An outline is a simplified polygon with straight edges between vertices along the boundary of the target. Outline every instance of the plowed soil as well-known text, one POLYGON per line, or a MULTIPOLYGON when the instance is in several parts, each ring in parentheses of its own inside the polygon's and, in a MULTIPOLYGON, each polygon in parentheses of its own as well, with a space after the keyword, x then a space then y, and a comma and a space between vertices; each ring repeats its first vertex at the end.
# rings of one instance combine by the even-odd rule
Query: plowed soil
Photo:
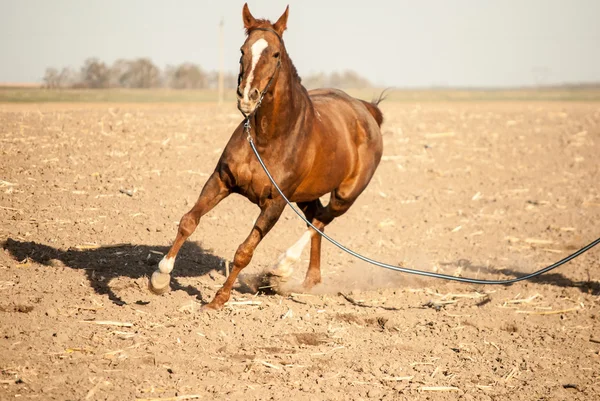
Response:
MULTIPOLYGON (((225 267, 259 215, 257 207, 238 195, 229 197, 206 216, 177 259, 170 292, 158 297, 147 290, 147 279, 174 238, 179 218, 192 206, 234 128, 242 119, 234 107, 205 104, 68 104, 0 106, 0 399, 79 400, 187 399, 274 400, 417 400, 596 400, 600 398, 600 249, 596 249, 537 279, 508 286, 476 286, 403 275, 367 265, 323 243, 323 282, 309 294, 254 293, 240 285, 223 311, 207 314, 200 310, 224 281, 225 267)), ((600 236, 600 104, 579 102, 399 103, 384 103, 384 158, 371 184, 347 214, 334 221, 327 230, 335 239, 359 252, 384 262, 460 276, 495 279, 510 278, 529 273, 564 257, 600 236)), ((289 209, 260 246, 245 274, 258 274, 299 238, 306 227, 289 209)), ((308 248, 296 268, 294 280, 302 280, 308 261, 308 248)))

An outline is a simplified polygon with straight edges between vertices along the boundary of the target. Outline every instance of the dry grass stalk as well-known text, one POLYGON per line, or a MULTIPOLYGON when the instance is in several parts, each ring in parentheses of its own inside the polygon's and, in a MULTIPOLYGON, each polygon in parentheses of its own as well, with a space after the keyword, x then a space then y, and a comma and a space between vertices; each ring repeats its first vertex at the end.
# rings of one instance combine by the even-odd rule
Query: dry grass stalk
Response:
POLYGON ((539 293, 537 294, 535 294, 527 298, 520 299, 516 299, 510 300, 504 302, 504 305, 513 304, 530 303, 535 299, 541 296, 539 293))
POLYGON ((333 379, 339 377, 341 374, 341 372, 337 372, 337 373, 329 377, 323 378, 322 377, 321 381, 325 381, 333 379))
POLYGON ((98 249, 102 246, 95 244, 87 244, 83 245, 76 245, 75 248, 79 250, 93 250, 98 249))
POLYGON ((473 292, 474 293, 460 294, 454 294, 450 293, 443 296, 442 299, 446 299, 450 298, 453 299, 462 299, 460 298, 469 299, 477 299, 484 298, 489 296, 489 293, 481 294, 483 293, 473 292))
POLYGON ((403 309, 401 309, 393 307, 390 307, 378 305, 373 305, 364 303, 364 301, 360 300, 356 300, 353 298, 341 292, 338 293, 338 294, 354 305, 362 307, 371 308, 379 308, 387 310, 395 311, 399 311, 403 309))
POLYGON ((0 290, 2 290, 11 286, 15 285, 15 283, 11 281, 0 281, 0 290))
POLYGON ((484 344, 493 346, 495 348, 499 351, 500 351, 500 348, 493 342, 489 342, 485 340, 484 339, 484 344))
POLYGON ((85 398, 87 400, 91 399, 94 395, 95 393, 98 389, 103 383, 104 382, 100 381, 90 389, 87 394, 85 398))
POLYGON ((496 291, 491 291, 484 293, 475 292, 462 294, 456 293, 451 293, 443 294, 427 289, 427 294, 436 296, 441 297, 441 300, 456 299, 466 298, 467 299, 478 299, 487 297, 496 291))
POLYGON ((427 306, 442 306, 456 303, 459 301, 457 300, 439 300, 437 301, 430 301, 430 302, 425 305, 427 306))
POLYGON ((198 302, 192 300, 189 303, 185 304, 178 309, 179 312, 183 312, 194 313, 196 309, 196 304, 198 304, 198 302))
POLYGON ((10 207, 0 206, 0 209, 12 211, 23 212, 23 210, 21 209, 14 208, 10 207))
POLYGON ((118 350, 110 351, 103 354, 105 358, 110 358, 117 354, 124 353, 125 351, 124 349, 120 349, 118 350))
POLYGON ((257 305, 257 306, 262 304, 262 301, 253 301, 249 300, 247 301, 230 301, 226 303, 225 302, 225 306, 242 305, 257 305))
POLYGON ((312 306, 312 303, 298 299, 296 296, 292 295, 291 294, 290 299, 293 301, 300 304, 312 306))
POLYGON ((18 184, 9 182, 4 180, 0 180, 0 187, 15 186, 19 185, 18 184))
POLYGON ((93 250, 101 248, 106 248, 104 249, 113 248, 119 248, 130 245, 132 244, 125 243, 121 243, 109 245, 102 245, 94 244, 88 243, 90 244, 83 244, 75 246, 76 249, 81 250, 93 250))
POLYGON ((129 338, 133 337, 137 335, 136 333, 121 331, 120 331, 114 330, 116 331, 112 331, 108 334, 115 334, 120 336, 123 338, 129 338))
POLYGON ((395 221, 391 219, 387 218, 378 223, 378 227, 382 228, 387 227, 391 227, 395 226, 395 221))
POLYGON ((280 370, 280 367, 276 365, 272 364, 262 360, 255 360, 256 363, 259 363, 263 365, 276 370, 280 370))
POLYGON ((548 245, 553 243, 553 241, 552 240, 548 240, 531 238, 527 238, 523 241, 525 242, 532 245, 548 245))
POLYGON ((100 325, 108 325, 122 327, 133 327, 133 323, 126 322, 110 321, 106 321, 86 320, 79 321, 83 323, 88 323, 100 325))
POLYGON ((424 386, 419 388, 419 391, 460 391, 460 389, 456 387, 450 386, 424 386))
POLYGON ((551 253, 562 253, 565 251, 561 250, 548 248, 540 248, 540 250, 551 253))
POLYGON ((504 381, 507 382, 512 378, 515 376, 518 371, 518 369, 517 367, 513 367, 513 369, 504 377, 504 381))
POLYGON ((180 396, 171 397, 163 398, 136 398, 136 401, 178 401, 185 400, 198 399, 202 397, 199 395, 182 395, 180 396))
POLYGON ((574 311, 582 309, 578 305, 577 307, 566 309, 559 310, 541 311, 533 311, 517 310, 516 313, 530 314, 541 315, 549 315, 565 313, 574 311))
POLYGON ((64 353, 71 354, 76 352, 80 352, 84 354, 89 354, 93 352, 85 348, 75 347, 72 348, 69 348, 65 349, 64 353))
POLYGON ((382 380, 389 381, 410 381, 415 377, 413 376, 397 376, 393 377, 386 377, 382 378, 382 380))

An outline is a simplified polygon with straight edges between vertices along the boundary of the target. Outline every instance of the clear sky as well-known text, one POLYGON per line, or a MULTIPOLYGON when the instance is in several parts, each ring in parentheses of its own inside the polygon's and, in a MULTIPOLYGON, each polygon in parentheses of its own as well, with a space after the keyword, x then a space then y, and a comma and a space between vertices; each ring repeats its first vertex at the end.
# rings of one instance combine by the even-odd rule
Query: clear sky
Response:
MULTIPOLYGON (((510 86, 559 83, 600 82, 600 0, 392 0, 388 1, 318 0, 290 1, 290 14, 284 39, 289 52, 301 75, 322 71, 353 69, 377 84, 404 87, 440 85, 455 86, 510 86)), ((0 0, 0 82, 40 82, 46 67, 81 66, 84 59, 94 56, 110 63, 119 58, 150 57, 159 67, 188 61, 197 63, 208 70, 218 67, 218 23, 223 17, 225 25, 225 65, 227 70, 238 71, 239 49, 244 39, 241 12, 244 1, 217 0, 0 0)), ((276 20, 289 2, 272 0, 250 0, 249 7, 254 16, 276 20)))

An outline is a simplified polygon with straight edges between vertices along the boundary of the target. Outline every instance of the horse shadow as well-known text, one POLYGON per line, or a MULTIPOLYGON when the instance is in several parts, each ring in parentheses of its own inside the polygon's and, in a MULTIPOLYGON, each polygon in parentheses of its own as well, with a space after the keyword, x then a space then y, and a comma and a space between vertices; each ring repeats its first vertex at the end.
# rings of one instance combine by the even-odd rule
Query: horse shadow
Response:
MULTIPOLYGON (((19 241, 9 238, 1 245, 15 261, 31 261, 44 266, 58 266, 63 265, 73 269, 83 270, 91 286, 98 295, 108 295, 109 299, 116 304, 121 305, 127 304, 114 291, 110 284, 111 280, 120 277, 128 277, 134 280, 145 277, 149 277, 156 268, 162 256, 168 252, 169 246, 159 246, 124 244, 102 246, 97 248, 85 249, 70 248, 65 250, 34 242, 19 241)), ((185 291, 191 296, 202 300, 200 291, 196 288, 189 285, 182 285, 177 279, 184 277, 197 277, 210 274, 215 271, 224 275, 225 265, 225 259, 213 254, 196 243, 187 241, 178 253, 175 276, 171 280, 171 289, 185 291)))
MULTIPOLYGON (((580 281, 571 279, 560 273, 554 272, 550 272, 532 278, 526 281, 534 283, 551 285, 565 288, 570 287, 579 289, 583 293, 594 295, 600 295, 600 282, 590 280, 580 281)), ((496 269, 492 266, 475 265, 469 259, 460 259, 454 262, 440 264, 444 266, 454 266, 459 267, 467 271, 491 274, 495 275, 499 273, 512 278, 522 277, 527 274, 514 268, 508 268, 496 269)))

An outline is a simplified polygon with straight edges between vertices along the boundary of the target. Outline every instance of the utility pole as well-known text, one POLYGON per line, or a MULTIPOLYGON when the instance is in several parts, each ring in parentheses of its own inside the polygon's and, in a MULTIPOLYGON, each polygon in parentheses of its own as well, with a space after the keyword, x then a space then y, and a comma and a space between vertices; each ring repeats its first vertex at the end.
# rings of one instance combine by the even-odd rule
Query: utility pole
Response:
POLYGON ((219 44, 218 42, 219 50, 219 60, 218 83, 218 104, 222 105, 224 101, 224 40, 224 33, 223 31, 224 21, 222 17, 219 26, 219 44))

